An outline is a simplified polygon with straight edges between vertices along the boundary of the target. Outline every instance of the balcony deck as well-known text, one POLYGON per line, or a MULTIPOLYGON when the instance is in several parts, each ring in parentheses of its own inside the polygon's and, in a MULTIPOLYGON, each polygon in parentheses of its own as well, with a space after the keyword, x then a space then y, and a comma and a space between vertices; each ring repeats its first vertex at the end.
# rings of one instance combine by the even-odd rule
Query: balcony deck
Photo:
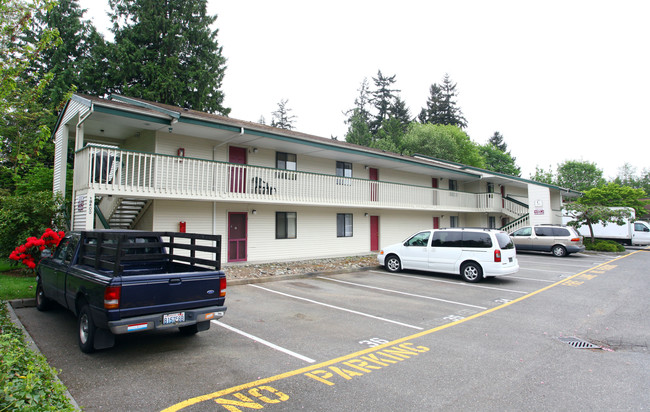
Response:
POLYGON ((529 212, 526 208, 511 202, 497 193, 469 193, 405 184, 268 168, 173 156, 112 149, 90 145, 76 153, 74 185, 74 190, 90 190, 96 194, 157 199, 186 199, 211 201, 331 206, 442 211, 506 213, 512 216, 519 216, 529 212))

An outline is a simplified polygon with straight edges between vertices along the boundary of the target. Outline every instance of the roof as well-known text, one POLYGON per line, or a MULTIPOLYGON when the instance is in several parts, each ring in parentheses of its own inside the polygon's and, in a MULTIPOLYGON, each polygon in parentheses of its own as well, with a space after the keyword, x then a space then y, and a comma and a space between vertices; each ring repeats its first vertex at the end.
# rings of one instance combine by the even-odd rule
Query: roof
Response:
MULTIPOLYGON (((463 176, 470 179, 487 179, 491 181, 507 180, 511 182, 540 185, 575 195, 580 193, 568 189, 474 167, 423 155, 407 156, 337 140, 279 128, 205 112, 113 94, 105 98, 80 94, 74 94, 59 117, 56 127, 58 129, 65 112, 72 101, 89 108, 94 112, 110 115, 117 115, 134 120, 143 121, 151 125, 151 129, 158 130, 164 127, 171 129, 197 126, 221 132, 267 138, 288 143, 295 143, 310 146, 315 150, 326 150, 357 156, 355 160, 359 160, 359 156, 384 162, 399 163, 404 170, 410 165, 423 169, 437 170, 436 174, 444 173, 449 176, 463 176)), ((115 126, 104 123, 106 127, 115 126)))

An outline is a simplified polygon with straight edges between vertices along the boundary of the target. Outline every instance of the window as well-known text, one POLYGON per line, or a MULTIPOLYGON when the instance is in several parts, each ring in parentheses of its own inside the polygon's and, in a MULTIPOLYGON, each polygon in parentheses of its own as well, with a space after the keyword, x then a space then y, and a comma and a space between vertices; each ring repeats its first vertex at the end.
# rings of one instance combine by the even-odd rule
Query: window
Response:
POLYGON ((496 227, 496 218, 493 216, 489 216, 488 219, 488 228, 493 229, 497 228, 496 227))
POLYGON ((336 176, 347 177, 352 177, 352 164, 348 162, 343 162, 337 161, 336 164, 336 176))
POLYGON ((462 232, 458 231, 436 231, 433 236, 432 245, 434 247, 462 247, 462 232))
POLYGON ((295 239, 297 231, 297 212, 276 212, 276 239, 295 239))
POLYGON ((494 193, 494 183, 488 182, 487 185, 487 192, 490 193, 494 193))
MULTIPOLYGON (((297 171, 297 158, 296 154, 290 153, 280 152, 276 152, 276 168, 279 169, 291 171, 297 171)), ((280 172, 276 172, 276 177, 284 179, 293 180, 297 180, 297 174, 293 173, 280 172)))
POLYGON ((535 233, 538 237, 543 236, 553 236, 553 228, 549 227, 534 227, 535 233))
POLYGON ((457 191, 458 189, 458 184, 456 180, 451 180, 450 178, 449 183, 449 190, 457 191))
POLYGON ((415 235, 411 238, 405 243, 405 246, 427 246, 429 241, 430 233, 430 232, 426 231, 428 232, 422 232, 415 235))
POLYGON ((297 158, 296 154, 280 152, 276 152, 276 168, 280 169, 296 171, 297 169, 297 158))
POLYGON ((489 233, 481 232, 462 232, 462 247, 471 248, 492 248, 492 240, 489 233))
POLYGON ((458 217, 456 216, 450 216, 450 227, 453 228, 458 227, 458 217))
POLYGON ((525 227, 518 230, 513 233, 513 236, 531 236, 532 234, 532 228, 530 227, 525 227))
POLYGON ((353 237, 353 214, 337 214, 337 237, 353 237))

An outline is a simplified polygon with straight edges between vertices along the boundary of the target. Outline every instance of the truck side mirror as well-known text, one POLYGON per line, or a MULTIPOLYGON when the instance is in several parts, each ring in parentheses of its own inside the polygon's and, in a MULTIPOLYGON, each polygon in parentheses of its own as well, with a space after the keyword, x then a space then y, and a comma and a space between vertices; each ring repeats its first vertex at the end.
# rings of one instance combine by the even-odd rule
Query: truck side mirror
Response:
POLYGON ((52 256, 52 254, 51 250, 48 249, 44 249, 41 253, 41 258, 48 258, 52 256))

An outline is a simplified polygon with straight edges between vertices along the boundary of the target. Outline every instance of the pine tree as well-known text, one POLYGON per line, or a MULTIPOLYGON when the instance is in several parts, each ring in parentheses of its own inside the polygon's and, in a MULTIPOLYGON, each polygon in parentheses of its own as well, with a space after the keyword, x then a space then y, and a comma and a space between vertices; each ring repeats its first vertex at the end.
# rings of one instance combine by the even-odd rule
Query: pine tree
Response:
POLYGON ((274 127, 291 130, 294 128, 293 121, 297 117, 288 113, 293 109, 287 108, 288 99, 282 99, 278 104, 278 109, 272 113, 272 117, 271 126, 274 127))
POLYGON ((500 133, 499 131, 495 131, 493 136, 489 139, 488 143, 492 144, 493 145, 501 151, 505 153, 507 152, 507 144, 503 141, 503 137, 500 133))
POLYGON ((378 132, 383 122, 390 117, 390 108, 395 104, 396 95, 400 90, 390 88, 395 82, 396 75, 385 77, 379 69, 376 79, 373 77, 374 84, 376 89, 371 92, 372 97, 370 101, 376 110, 375 116, 371 119, 369 124, 371 133, 375 136, 378 132))
POLYGON ((207 15, 207 0, 108 0, 112 10, 111 16, 115 41, 110 54, 110 86, 108 91, 202 111, 220 113, 227 116, 231 109, 223 106, 224 94, 221 90, 226 60, 217 41, 218 30, 213 31, 210 27, 218 17, 207 15))
POLYGON ((454 125, 463 128, 467 128, 467 122, 463 115, 461 110, 457 105, 456 99, 457 95, 456 88, 457 85, 451 81, 448 74, 445 74, 442 85, 432 84, 430 88, 430 95, 427 101, 426 107, 422 109, 418 118, 421 123, 425 123, 449 125, 454 125))

